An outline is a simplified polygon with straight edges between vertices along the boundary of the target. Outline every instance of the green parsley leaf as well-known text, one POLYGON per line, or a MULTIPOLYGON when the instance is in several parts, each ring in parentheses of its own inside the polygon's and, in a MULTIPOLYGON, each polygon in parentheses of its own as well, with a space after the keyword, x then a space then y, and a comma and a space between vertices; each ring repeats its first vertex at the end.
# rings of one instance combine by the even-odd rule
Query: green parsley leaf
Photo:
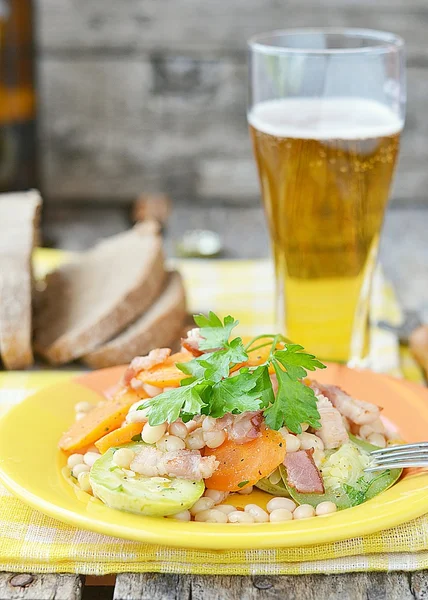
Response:
POLYGON ((167 422, 171 423, 177 420, 180 416, 181 411, 192 415, 201 414, 201 411, 205 404, 201 397, 200 393, 207 385, 203 383, 194 382, 185 386, 169 390, 144 402, 143 408, 150 407, 149 418, 149 424, 153 426, 167 422))
POLYGON ((283 371, 279 363, 275 360, 273 363, 278 382, 278 390, 274 403, 264 411, 266 425, 272 429, 278 430, 284 425, 293 433, 298 434, 302 432, 301 423, 305 422, 316 429, 320 429, 319 414, 315 395, 313 390, 299 381, 295 381, 287 372, 283 371))
POLYGON ((246 481, 243 481, 237 484, 239 488, 242 488, 249 483, 249 480, 244 480, 246 481))
POLYGON ((195 323, 200 327, 200 335, 203 339, 199 344, 199 349, 204 350, 222 348, 227 344, 232 330, 238 325, 238 321, 236 321, 230 315, 225 317, 223 324, 219 317, 212 312, 210 312, 208 317, 201 315, 194 316, 195 323))
POLYGON ((349 499, 352 507, 361 504, 365 501, 366 497, 366 492, 362 490, 344 483, 343 488, 349 499))
POLYGON ((257 382, 252 373, 248 371, 244 371, 235 376, 229 377, 218 382, 213 386, 211 391, 210 410, 209 415, 215 418, 219 418, 223 416, 227 413, 233 413, 237 414, 249 411, 255 411, 260 409, 261 404, 259 391, 255 389, 257 382))
POLYGON ((229 376, 231 366, 244 362, 249 358, 245 350, 241 338, 236 338, 229 343, 227 343, 225 349, 203 354, 202 356, 194 359, 186 363, 177 363, 177 367, 186 374, 194 378, 198 379, 202 378, 216 382, 224 378, 229 376))
POLYGON ((295 344, 286 344, 285 350, 276 350, 273 355, 276 360, 284 367, 289 375, 293 379, 301 379, 307 376, 307 370, 313 371, 318 368, 323 369, 327 367, 314 357, 316 356, 301 351, 305 349, 301 345, 295 344))
POLYGON ((253 376, 257 382, 255 387, 253 391, 259 394, 261 403, 260 408, 266 408, 275 402, 275 398, 269 373, 268 366, 264 365, 256 368, 253 372, 253 376))

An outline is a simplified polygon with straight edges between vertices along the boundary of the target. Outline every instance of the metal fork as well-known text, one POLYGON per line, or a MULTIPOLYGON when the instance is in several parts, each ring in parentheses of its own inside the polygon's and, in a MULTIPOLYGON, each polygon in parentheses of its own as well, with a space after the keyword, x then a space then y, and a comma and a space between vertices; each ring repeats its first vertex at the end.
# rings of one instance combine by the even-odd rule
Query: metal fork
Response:
POLYGON ((410 444, 398 445, 372 451, 370 454, 373 464, 365 469, 365 472, 373 472, 390 468, 428 467, 428 442, 419 442, 410 444))

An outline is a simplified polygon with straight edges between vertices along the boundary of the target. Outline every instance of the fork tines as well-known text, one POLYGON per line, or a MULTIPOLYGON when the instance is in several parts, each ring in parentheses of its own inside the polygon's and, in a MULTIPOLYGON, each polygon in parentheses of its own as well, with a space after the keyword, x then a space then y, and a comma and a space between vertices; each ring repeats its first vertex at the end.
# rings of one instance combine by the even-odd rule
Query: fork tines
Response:
POLYGON ((410 444, 398 445, 372 451, 370 454, 372 461, 372 465, 364 470, 367 472, 372 472, 390 468, 400 468, 421 467, 428 466, 428 442, 422 442, 410 444))

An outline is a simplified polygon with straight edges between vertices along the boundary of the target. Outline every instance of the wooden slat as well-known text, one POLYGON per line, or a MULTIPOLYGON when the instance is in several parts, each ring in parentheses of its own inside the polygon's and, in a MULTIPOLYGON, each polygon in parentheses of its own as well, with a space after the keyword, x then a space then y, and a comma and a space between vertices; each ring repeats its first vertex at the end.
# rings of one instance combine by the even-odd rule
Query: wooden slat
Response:
POLYGON ((44 574, 40 575, 3 573, 0 573, 0 600, 80 600, 82 597, 83 578, 76 575, 62 575, 44 574))
POLYGON ((363 573, 338 575, 266 576, 243 577, 235 576, 189 576, 141 574, 123 574, 118 576, 114 594, 114 600, 200 600, 339 600, 421 600, 425 598, 427 573, 411 576, 406 573, 363 573), (411 585, 415 586, 414 592, 411 585))

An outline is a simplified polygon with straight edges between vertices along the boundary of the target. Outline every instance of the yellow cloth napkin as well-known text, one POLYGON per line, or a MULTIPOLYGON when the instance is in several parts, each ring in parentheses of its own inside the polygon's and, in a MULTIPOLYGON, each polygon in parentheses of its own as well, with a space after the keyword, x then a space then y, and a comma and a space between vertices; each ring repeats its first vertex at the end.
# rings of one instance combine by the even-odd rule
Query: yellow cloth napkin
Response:
MULTIPOLYGON (((28 507, 0 486, 0 525, 2 534, 0 544, 0 570, 27 572, 66 572, 96 575, 125 572, 158 572, 212 574, 284 574, 329 573, 376 570, 414 570, 428 567, 428 515, 390 530, 360 538, 316 546, 284 549, 233 551, 207 551, 176 549, 127 541, 79 530, 54 520, 28 507)), ((178 261, 189 290, 189 308, 193 311, 215 310, 221 314, 231 313, 241 320, 241 333, 259 333, 273 325, 272 303, 273 291, 272 269, 268 261, 204 261, 178 261)), ((0 373, 0 412, 21 401, 36 389, 74 375, 71 371, 45 371, 0 373)), ((373 329, 372 368, 400 375, 400 352, 396 339, 390 333, 373 329)), ((372 316, 399 321, 400 313, 391 288, 378 270, 375 283, 372 306, 372 316)), ((37 270, 39 274, 51 268, 62 259, 61 254, 41 252, 38 256, 37 270)), ((420 372, 409 356, 405 354, 406 374, 414 380, 421 380, 420 372)))

